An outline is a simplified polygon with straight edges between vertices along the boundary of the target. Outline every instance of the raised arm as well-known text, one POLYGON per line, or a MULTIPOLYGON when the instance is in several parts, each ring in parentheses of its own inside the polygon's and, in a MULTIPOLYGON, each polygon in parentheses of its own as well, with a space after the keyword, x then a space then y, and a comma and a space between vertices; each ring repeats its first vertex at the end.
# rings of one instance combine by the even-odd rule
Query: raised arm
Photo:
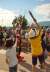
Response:
POLYGON ((41 27, 37 22, 37 21, 30 10, 29 9, 29 13, 36 25, 36 26, 39 30, 39 35, 41 31, 41 27))

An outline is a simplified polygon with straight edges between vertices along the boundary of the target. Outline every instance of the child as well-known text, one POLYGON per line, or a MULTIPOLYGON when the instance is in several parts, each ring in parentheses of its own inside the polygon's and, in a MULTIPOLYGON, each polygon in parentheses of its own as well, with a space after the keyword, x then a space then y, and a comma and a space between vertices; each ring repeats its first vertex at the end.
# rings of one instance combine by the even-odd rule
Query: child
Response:
POLYGON ((14 41, 10 38, 8 40, 7 38, 6 45, 7 49, 6 54, 6 61, 9 66, 9 72, 17 72, 17 64, 16 51, 16 44, 17 46, 16 42, 14 45, 14 41))

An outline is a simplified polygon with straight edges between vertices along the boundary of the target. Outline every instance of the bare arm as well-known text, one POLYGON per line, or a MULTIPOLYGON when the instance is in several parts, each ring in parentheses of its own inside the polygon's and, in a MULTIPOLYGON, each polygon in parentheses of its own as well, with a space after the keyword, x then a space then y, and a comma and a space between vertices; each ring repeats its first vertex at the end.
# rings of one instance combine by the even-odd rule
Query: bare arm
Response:
POLYGON ((37 21, 30 10, 29 9, 29 13, 36 25, 36 26, 39 30, 39 35, 41 31, 41 27, 37 22, 37 21))

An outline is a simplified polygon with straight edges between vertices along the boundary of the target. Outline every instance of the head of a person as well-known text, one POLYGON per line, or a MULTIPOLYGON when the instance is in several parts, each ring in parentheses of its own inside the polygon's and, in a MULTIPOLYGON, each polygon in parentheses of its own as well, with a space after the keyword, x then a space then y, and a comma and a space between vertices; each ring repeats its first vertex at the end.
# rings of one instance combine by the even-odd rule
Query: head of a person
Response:
POLYGON ((8 39, 10 38, 6 39, 6 47, 8 48, 12 48, 12 46, 13 46, 15 42, 14 43, 13 39, 8 39))

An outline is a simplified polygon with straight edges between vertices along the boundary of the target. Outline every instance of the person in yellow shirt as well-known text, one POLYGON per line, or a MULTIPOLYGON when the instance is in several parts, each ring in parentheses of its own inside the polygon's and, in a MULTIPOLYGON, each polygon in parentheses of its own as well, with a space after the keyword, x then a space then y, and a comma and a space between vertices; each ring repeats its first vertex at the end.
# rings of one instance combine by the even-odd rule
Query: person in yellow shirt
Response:
POLYGON ((35 67, 37 63, 37 57, 39 60, 40 64, 40 68, 44 68, 44 59, 43 50, 41 44, 41 29, 37 27, 35 28, 31 27, 31 28, 28 34, 29 34, 29 39, 31 46, 32 54, 32 58, 33 70, 32 72, 34 72, 35 67))

